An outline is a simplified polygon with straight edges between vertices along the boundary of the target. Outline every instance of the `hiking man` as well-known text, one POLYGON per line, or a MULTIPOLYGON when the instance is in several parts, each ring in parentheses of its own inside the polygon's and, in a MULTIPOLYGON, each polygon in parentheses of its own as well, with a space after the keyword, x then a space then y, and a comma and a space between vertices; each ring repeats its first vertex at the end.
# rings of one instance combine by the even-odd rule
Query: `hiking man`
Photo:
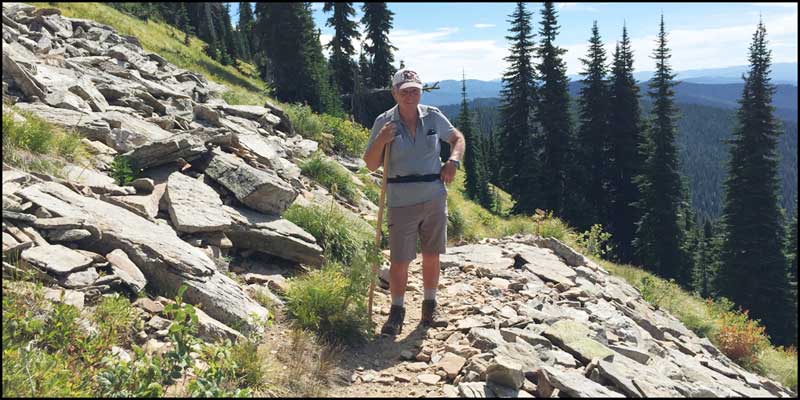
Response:
POLYGON ((387 185, 387 198, 390 256, 390 288, 392 304, 387 322, 382 327, 381 334, 394 335, 401 333, 405 312, 404 301, 409 265, 416 257, 416 246, 418 234, 421 240, 424 296, 421 321, 424 326, 445 327, 448 321, 442 320, 436 309, 436 293, 440 273, 439 255, 446 253, 447 202, 447 191, 445 185, 453 181, 465 148, 465 138, 437 108, 420 104, 423 85, 419 75, 411 69, 401 69, 392 78, 392 95, 397 104, 377 117, 372 128, 370 140, 363 158, 368 168, 374 172, 383 162, 383 146, 391 146, 388 168, 387 185), (440 159, 440 139, 450 143, 452 149, 450 158, 443 166, 440 159))

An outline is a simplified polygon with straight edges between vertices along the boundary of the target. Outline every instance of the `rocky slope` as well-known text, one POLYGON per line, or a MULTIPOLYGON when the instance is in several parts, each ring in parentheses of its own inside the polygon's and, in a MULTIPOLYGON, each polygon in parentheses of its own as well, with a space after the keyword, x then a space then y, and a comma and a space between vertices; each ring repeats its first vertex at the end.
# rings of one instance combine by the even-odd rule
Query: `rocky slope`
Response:
MULTIPOLYGON (((6 2, 3 6, 3 98, 18 108, 80 133, 94 154, 92 167, 66 165, 62 178, 28 173, 3 165, 3 254, 22 258, 19 268, 29 268, 52 285, 47 297, 88 309, 100 296, 115 292, 147 294, 135 302, 147 323, 136 339, 151 351, 159 351, 169 323, 160 313, 181 284, 189 286, 184 301, 201 305, 201 335, 208 340, 224 337, 235 338, 256 328, 269 312, 251 297, 258 290, 280 303, 286 277, 325 262, 314 237, 280 216, 292 204, 331 203, 332 196, 301 175, 296 163, 317 149, 317 143, 297 136, 284 112, 276 105, 253 106, 229 105, 219 97, 223 88, 190 71, 181 70, 155 54, 145 52, 134 37, 120 36, 112 28, 91 21, 61 17, 59 11, 6 2), (127 186, 118 186, 108 173, 114 155, 125 155, 143 176, 127 186)), ((449 249, 442 259, 441 307, 451 320, 449 328, 425 330, 409 328, 397 339, 377 339, 349 353, 341 368, 351 369, 348 382, 333 393, 358 397, 383 392, 394 395, 529 396, 642 396, 792 396, 776 382, 747 373, 675 319, 647 305, 636 290, 561 243, 551 239, 513 237, 449 249)), ((336 197, 337 205, 355 216, 375 215, 375 206, 363 196, 351 205, 336 197)), ((409 310, 419 306, 420 276, 412 273, 409 310)), ((3 262, 3 277, 17 273, 17 266, 3 262)), ((388 295, 378 292, 377 305, 388 305, 388 295)), ((410 310, 406 326, 412 326, 419 314, 410 310)))

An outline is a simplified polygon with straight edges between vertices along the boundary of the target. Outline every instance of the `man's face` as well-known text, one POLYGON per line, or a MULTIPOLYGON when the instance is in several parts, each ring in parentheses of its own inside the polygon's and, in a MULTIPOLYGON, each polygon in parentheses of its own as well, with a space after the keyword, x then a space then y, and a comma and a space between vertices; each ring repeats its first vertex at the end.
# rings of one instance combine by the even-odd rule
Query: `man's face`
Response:
POLYGON ((419 104, 421 97, 421 89, 412 87, 413 88, 407 88, 400 90, 394 89, 392 90, 393 96, 397 103, 406 106, 416 106, 419 104))

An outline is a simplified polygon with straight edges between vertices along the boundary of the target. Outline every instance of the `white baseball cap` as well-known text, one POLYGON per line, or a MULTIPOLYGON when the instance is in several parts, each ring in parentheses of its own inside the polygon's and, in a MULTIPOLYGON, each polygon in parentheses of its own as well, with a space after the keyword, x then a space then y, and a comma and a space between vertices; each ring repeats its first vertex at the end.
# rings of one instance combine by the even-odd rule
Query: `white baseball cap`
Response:
POLYGON ((424 88, 422 82, 419 76, 415 71, 405 68, 396 72, 392 80, 392 85, 400 90, 411 87, 415 87, 420 89, 424 88))

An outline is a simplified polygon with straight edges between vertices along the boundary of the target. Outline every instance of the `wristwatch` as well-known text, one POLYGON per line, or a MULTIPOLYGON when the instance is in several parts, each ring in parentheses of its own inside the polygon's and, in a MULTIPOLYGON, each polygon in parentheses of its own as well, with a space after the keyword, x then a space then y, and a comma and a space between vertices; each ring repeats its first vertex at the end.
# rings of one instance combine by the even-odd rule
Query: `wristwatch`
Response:
POLYGON ((455 159, 449 159, 448 162, 453 162, 457 170, 460 169, 460 165, 461 165, 460 161, 455 159))

